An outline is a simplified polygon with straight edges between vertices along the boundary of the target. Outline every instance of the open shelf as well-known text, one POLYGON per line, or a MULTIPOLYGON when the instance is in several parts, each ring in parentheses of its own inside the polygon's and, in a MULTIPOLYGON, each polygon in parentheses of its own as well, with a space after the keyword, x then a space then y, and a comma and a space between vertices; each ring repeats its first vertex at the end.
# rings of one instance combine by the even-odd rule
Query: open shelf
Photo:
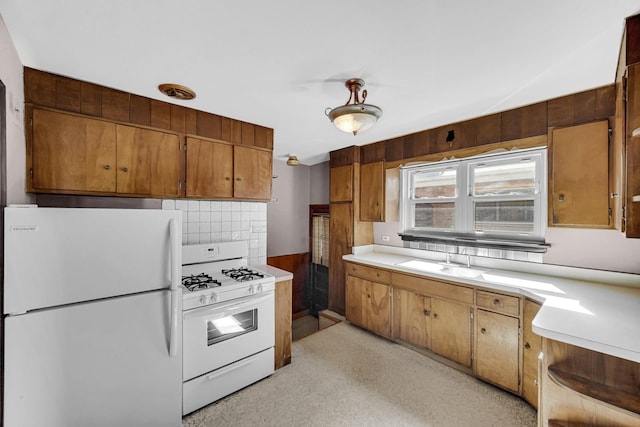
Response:
POLYGON ((569 389, 572 391, 580 394, 587 399, 594 400, 612 409, 624 412, 640 421, 640 401, 637 394, 630 393, 620 389, 592 381, 569 372, 563 370, 556 366, 548 366, 548 374, 551 379, 559 385, 569 389))

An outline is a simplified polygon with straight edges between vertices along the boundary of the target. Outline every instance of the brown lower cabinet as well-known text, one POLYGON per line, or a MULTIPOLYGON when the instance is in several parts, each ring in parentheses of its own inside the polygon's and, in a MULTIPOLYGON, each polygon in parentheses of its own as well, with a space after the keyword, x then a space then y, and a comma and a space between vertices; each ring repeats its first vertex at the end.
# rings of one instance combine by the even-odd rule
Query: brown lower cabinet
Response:
POLYGON ((391 338, 391 303, 390 286, 353 276, 348 275, 346 279, 345 290, 345 311, 346 319, 375 333, 388 338, 391 338))
POLYGON ((523 358, 522 381, 522 397, 537 409, 539 405, 538 386, 538 359, 542 349, 542 338, 533 332, 532 327, 533 320, 541 307, 541 305, 535 302, 525 299, 523 311, 523 358))
POLYGON ((394 338, 399 339, 415 346, 427 349, 431 349, 431 325, 432 321, 431 310, 431 299, 432 298, 399 288, 394 290, 394 300, 393 304, 394 320, 394 338))
POLYGON ((345 295, 347 320, 377 334, 420 349, 428 350, 453 362, 462 370, 522 397, 534 406, 538 408, 537 365, 542 339, 531 330, 531 323, 540 307, 537 303, 523 299, 518 295, 496 292, 463 284, 403 273, 351 262, 344 262, 346 284, 345 295))
POLYGON ((432 298, 431 303, 433 316, 432 325, 432 351, 466 367, 471 367, 471 317, 470 313, 471 309, 469 305, 453 301, 437 298, 432 298))
POLYGON ((498 313, 477 309, 476 318, 475 372, 477 376, 515 393, 519 393, 519 318, 498 313))
POLYGON ((286 280, 275 283, 275 344, 274 369, 278 369, 291 363, 292 351, 292 280, 286 280))
POLYGON ((539 425, 588 426, 640 426, 640 401, 638 392, 640 388, 640 363, 631 361, 543 337, 543 355, 540 366, 540 386, 541 392, 539 414, 539 425))

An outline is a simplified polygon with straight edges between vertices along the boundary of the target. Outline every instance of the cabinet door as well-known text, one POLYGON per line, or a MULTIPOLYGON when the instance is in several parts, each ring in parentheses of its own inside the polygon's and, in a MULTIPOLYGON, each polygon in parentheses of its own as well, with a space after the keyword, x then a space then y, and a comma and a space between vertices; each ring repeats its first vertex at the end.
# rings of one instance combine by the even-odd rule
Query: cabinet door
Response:
POLYGON ((592 123, 553 130, 550 157, 551 162, 550 179, 549 204, 551 211, 549 220, 551 226, 567 226, 597 228, 610 228, 609 197, 609 143, 608 123, 606 120, 592 123))
POLYGON ((541 305, 531 301, 525 300, 524 306, 523 325, 523 379, 522 394, 523 398, 536 408, 538 408, 538 357, 542 349, 542 338, 532 331, 532 322, 537 313, 541 305))
POLYGON ((116 192, 116 126, 112 123, 49 111, 34 109, 31 147, 32 159, 32 172, 31 189, 35 191, 46 190, 89 192, 116 192))
POLYGON ((234 170, 234 198, 247 199, 270 200, 271 196, 272 174, 272 152, 240 146, 234 146, 234 154, 233 158, 234 170))
POLYGON ((353 238, 353 209, 352 204, 348 203, 330 204, 330 231, 329 254, 330 263, 329 270, 329 309, 341 314, 345 313, 345 263, 341 256, 352 252, 353 238))
POLYGON ((364 309, 363 304, 364 300, 363 295, 365 295, 368 281, 363 279, 348 275, 346 278, 345 289, 345 318, 349 321, 360 326, 365 326, 363 313, 364 309))
POLYGON ((365 309, 363 315, 364 327, 373 332, 388 338, 391 338, 391 321, 390 286, 374 282, 366 281, 366 291, 364 295, 364 305, 365 309))
POLYGON ((229 198, 233 197, 233 145, 219 143, 188 137, 187 142, 187 149, 186 170, 187 174, 186 191, 186 197, 216 197, 229 198))
POLYGON ((431 298, 401 289, 394 288, 394 303, 393 310, 395 318, 395 329, 394 338, 399 339, 411 344, 428 349, 431 348, 431 298))
POLYGON ((347 202, 353 200, 353 165, 346 165, 344 166, 335 167, 330 169, 330 202, 347 202))
POLYGON ((276 283, 275 296, 275 334, 274 357, 274 369, 278 369, 291 363, 292 345, 292 280, 288 280, 276 283))
POLYGON ((117 125, 117 192, 123 194, 131 194, 155 196, 177 196, 179 192, 180 148, 180 143, 178 135, 130 126, 117 125))
POLYGON ((360 221, 373 221, 380 222, 384 221, 385 203, 384 183, 385 177, 384 162, 380 162, 370 163, 361 165, 360 170, 360 221))
POLYGON ((640 193, 640 64, 636 63, 628 67, 626 121, 626 233, 626 237, 640 238, 640 232, 640 193))
POLYGON ((475 371, 476 375, 502 387, 517 393, 519 389, 519 318, 513 317, 478 309, 476 313, 476 332, 475 371))
POLYGON ((440 299, 431 298, 432 314, 432 328, 431 347, 432 351, 467 367, 471 367, 471 323, 470 306, 468 305, 440 299))

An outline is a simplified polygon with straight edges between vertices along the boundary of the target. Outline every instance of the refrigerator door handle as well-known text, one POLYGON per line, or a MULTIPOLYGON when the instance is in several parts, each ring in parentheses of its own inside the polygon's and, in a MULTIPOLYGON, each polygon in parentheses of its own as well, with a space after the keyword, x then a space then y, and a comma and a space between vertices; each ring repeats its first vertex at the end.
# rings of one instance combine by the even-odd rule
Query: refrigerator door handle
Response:
POLYGON ((169 223, 170 247, 170 257, 171 279, 171 291, 180 289, 181 283, 181 248, 179 240, 181 234, 176 219, 171 219, 169 223))
POLYGON ((178 326, 179 302, 182 297, 180 288, 181 280, 181 249, 178 239, 180 236, 177 220, 171 219, 169 223, 170 238, 171 270, 171 279, 170 298, 171 298, 170 309, 169 356, 173 357, 177 354, 178 340, 178 326))
POLYGON ((178 344, 178 326, 179 302, 182 297, 180 290, 170 290, 171 298, 171 307, 170 330, 169 354, 170 358, 176 356, 177 352, 178 344))

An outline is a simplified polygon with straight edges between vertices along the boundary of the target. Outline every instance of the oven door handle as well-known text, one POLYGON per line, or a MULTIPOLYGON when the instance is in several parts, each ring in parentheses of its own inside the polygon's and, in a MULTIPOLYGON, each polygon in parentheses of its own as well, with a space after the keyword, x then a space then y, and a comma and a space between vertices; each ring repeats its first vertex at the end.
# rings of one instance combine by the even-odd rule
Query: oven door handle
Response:
POLYGON ((169 342, 169 356, 172 357, 176 356, 178 347, 178 318, 180 309, 179 305, 182 295, 180 288, 181 280, 181 248, 178 240, 180 235, 176 219, 170 219, 169 224, 170 250, 170 274, 171 280, 170 293, 170 297, 169 342))
POLYGON ((240 301, 234 301, 228 304, 214 304, 185 312, 183 316, 184 319, 190 319, 204 317, 209 317, 214 318, 212 316, 217 315, 215 318, 222 317, 253 307, 255 305, 274 298, 274 293, 271 291, 267 291, 259 296, 247 298, 240 301))

